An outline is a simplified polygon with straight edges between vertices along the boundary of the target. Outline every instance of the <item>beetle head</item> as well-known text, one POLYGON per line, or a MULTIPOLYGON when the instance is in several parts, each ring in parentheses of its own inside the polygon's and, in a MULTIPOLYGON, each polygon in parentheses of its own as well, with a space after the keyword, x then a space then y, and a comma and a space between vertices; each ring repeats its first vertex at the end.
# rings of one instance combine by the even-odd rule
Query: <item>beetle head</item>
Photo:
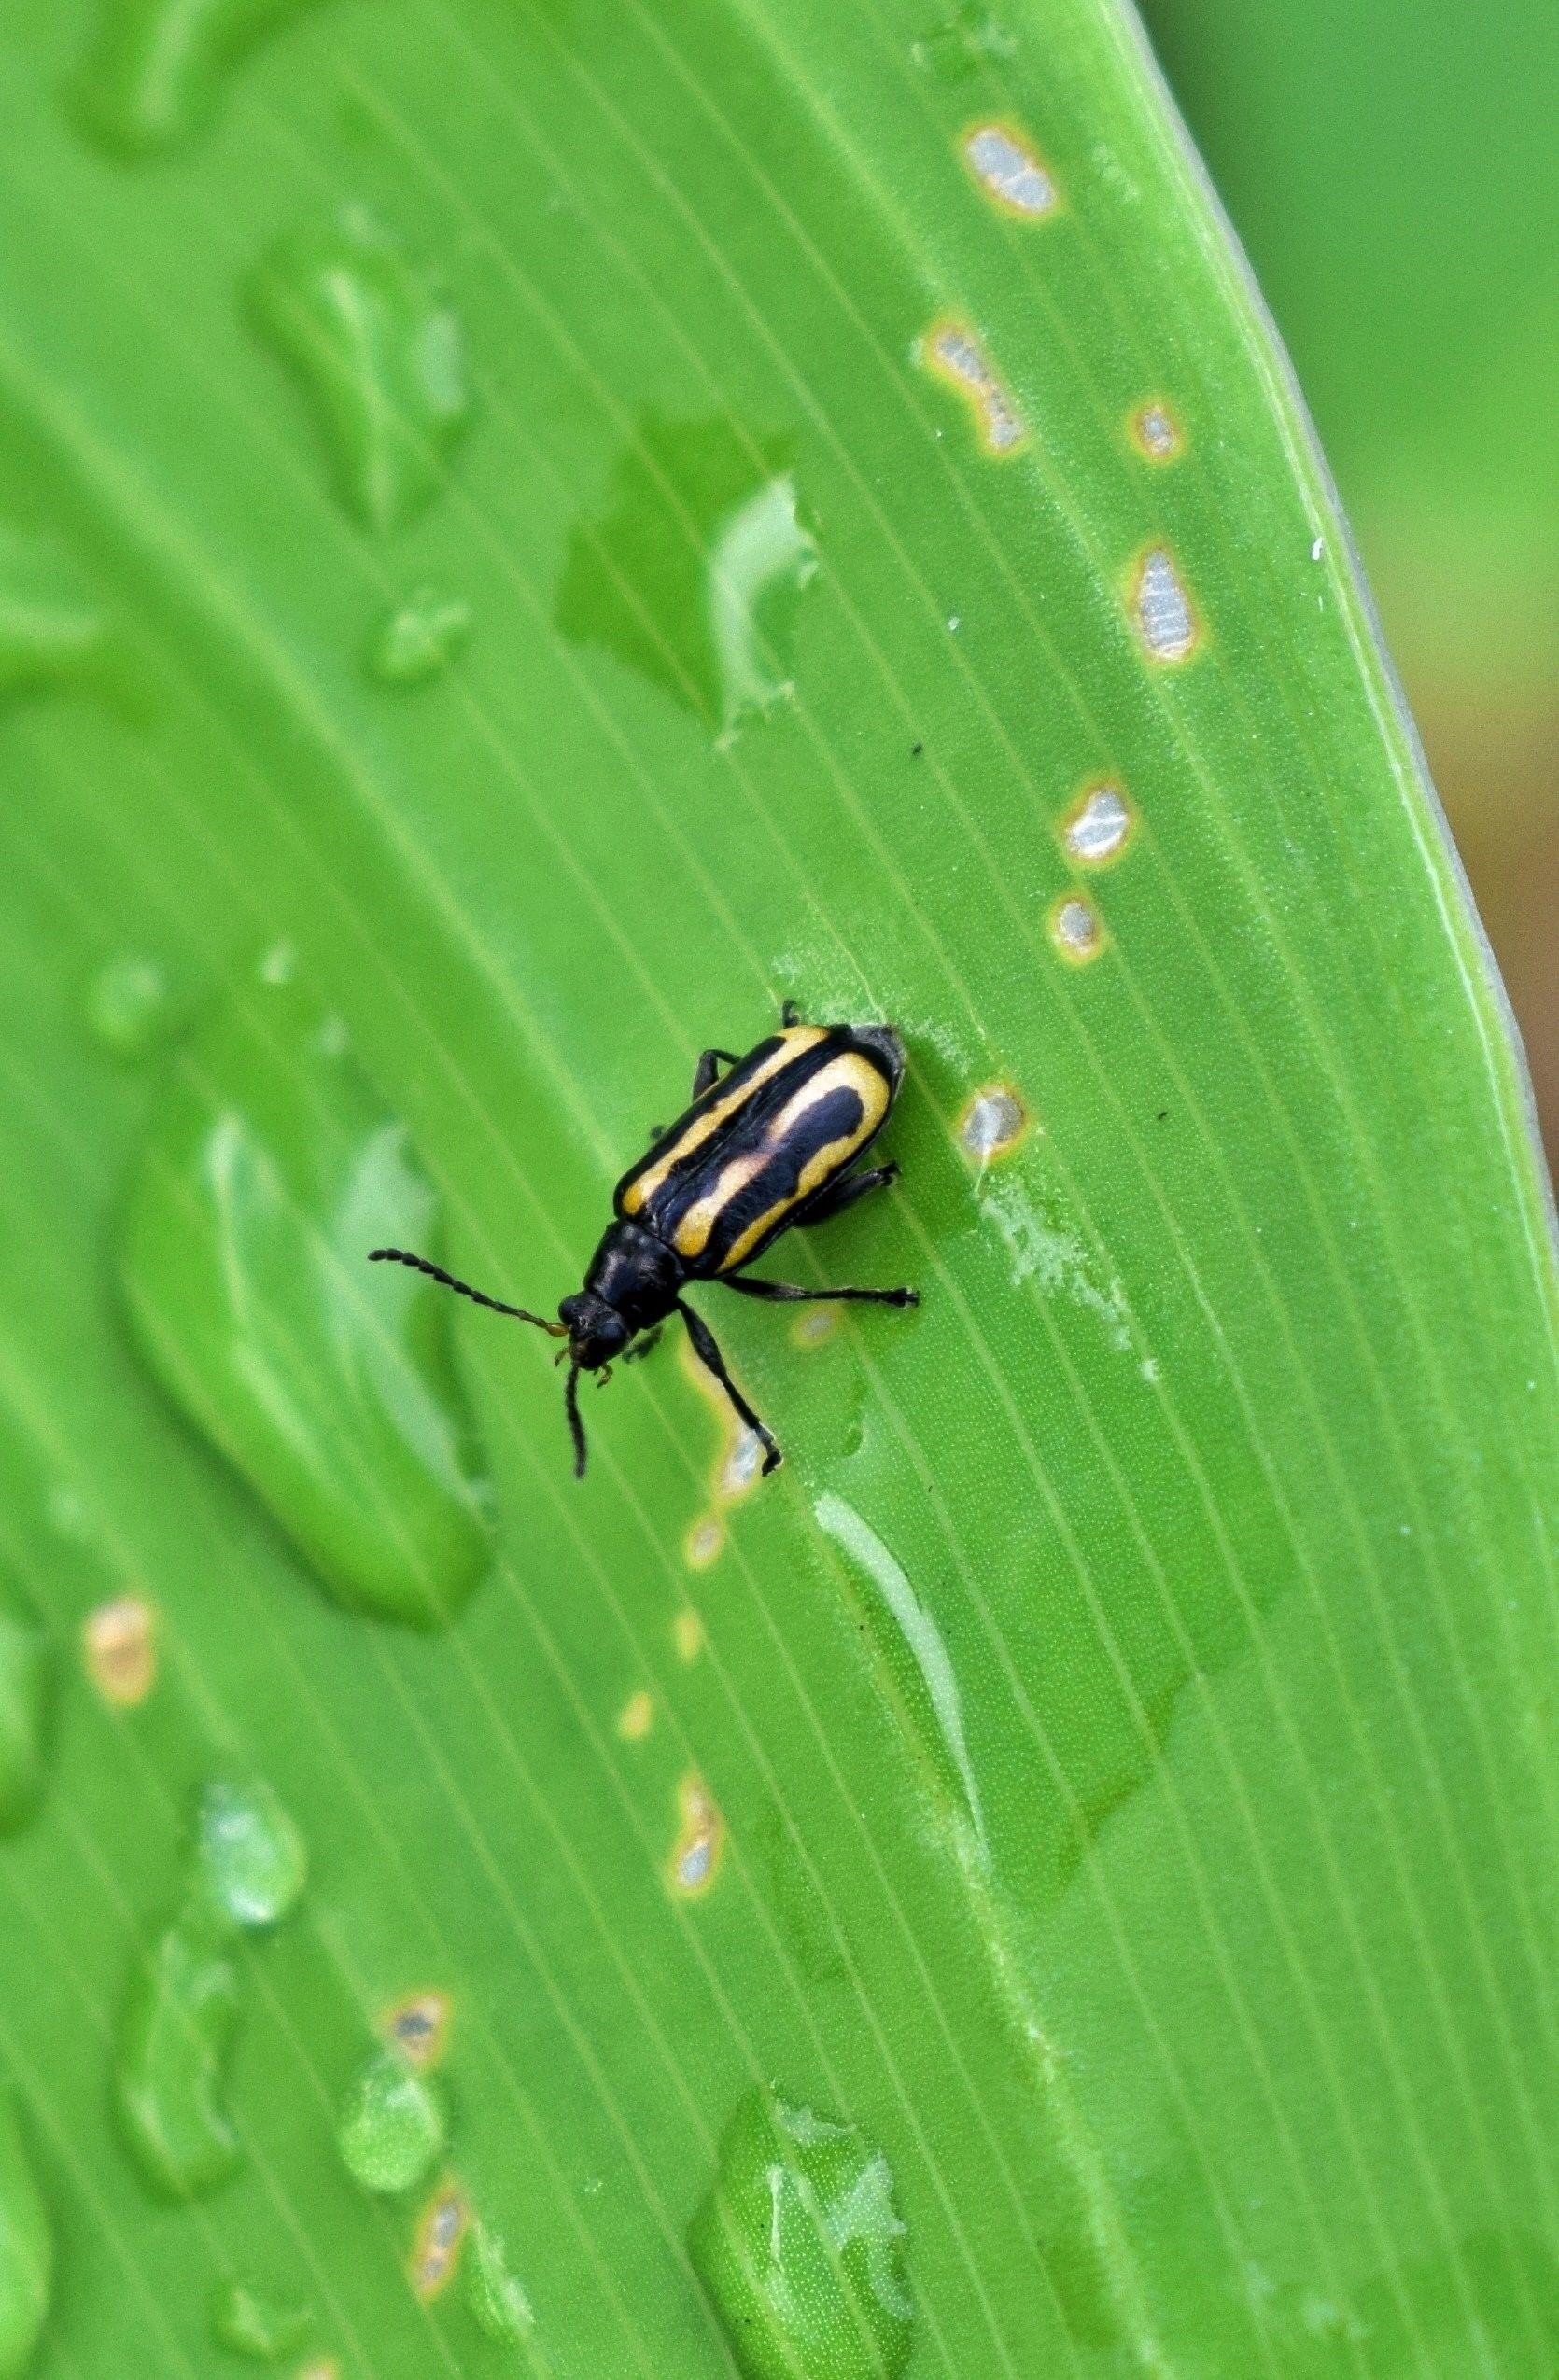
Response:
POLYGON ((569 1334, 570 1356, 577 1368, 597 1372, 623 1352, 633 1334, 630 1326, 614 1308, 588 1290, 566 1297, 559 1305, 559 1318, 569 1334))

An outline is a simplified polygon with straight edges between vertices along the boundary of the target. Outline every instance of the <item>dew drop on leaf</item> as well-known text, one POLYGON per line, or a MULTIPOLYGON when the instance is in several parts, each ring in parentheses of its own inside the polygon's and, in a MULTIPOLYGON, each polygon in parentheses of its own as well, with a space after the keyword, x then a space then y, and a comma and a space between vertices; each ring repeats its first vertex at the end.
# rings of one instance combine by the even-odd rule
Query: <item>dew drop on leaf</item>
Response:
POLYGON ((368 529, 386 534, 412 519, 442 483, 445 463, 470 416, 464 338, 458 318, 431 278, 410 258, 397 235, 367 209, 351 203, 283 237, 252 275, 247 294, 256 329, 292 373, 318 424, 338 492, 354 517, 368 529))
POLYGON ((246 52, 268 33, 316 4, 316 0, 99 0, 99 33, 79 77, 78 106, 89 130, 111 148, 133 156, 176 147, 204 122, 217 104, 224 84, 246 52))
POLYGON ((465 601, 430 586, 415 589, 385 617, 373 633, 367 654, 370 676, 387 687, 409 689, 430 682, 443 673, 467 641, 471 624, 471 608, 465 601))
POLYGON ((515 2344, 528 2340, 535 2330, 535 2317, 526 2290, 510 2270, 504 2242, 486 2223, 475 2222, 465 2264, 467 2303, 479 2327, 491 2340, 515 2344))
POLYGON ((0 699, 61 693, 106 693, 115 681, 112 644, 106 617, 73 558, 54 540, 0 523, 0 699))
POLYGON ((897 2214, 887 2160, 853 2127, 835 2122, 758 2090, 742 2101, 723 2140, 715 2183, 694 2219, 689 2241, 692 2262, 723 2325, 745 2380, 895 2380, 909 2356, 914 2318, 904 2261, 905 2226, 897 2214))
POLYGON ((212 1906, 239 1929, 260 1929, 276 1923, 296 1902, 306 1879, 306 1852, 300 1833, 271 1787, 261 1779, 239 1783, 218 1781, 208 1785, 202 1796, 198 1818, 198 1862, 202 1881, 212 1906))
POLYGON ((170 1011, 169 986, 158 962, 139 953, 124 953, 106 963, 89 982, 83 1004, 88 1029, 100 1046, 117 1057, 131 1061, 144 1057, 166 1032, 170 1011))
POLYGON ((409 2190, 423 2178, 446 2146, 445 2105, 437 2088, 393 2051, 378 2051, 362 2066, 344 2099, 337 2126, 337 2141, 344 2164, 364 2190, 392 2195, 409 2190))
POLYGON ((121 1281, 139 1348, 172 1398, 233 1464, 311 1563, 327 1591, 345 1607, 428 1628, 458 1611, 488 1561, 485 1491, 452 1365, 444 1300, 404 1268, 367 1265, 368 1251, 386 1241, 421 1248, 438 1245, 436 1198, 408 1150, 403 1127, 382 1108, 355 1066, 339 1026, 326 1018, 279 954, 272 954, 219 1001, 175 1059, 132 1185, 120 1255, 121 1281))
POLYGON ((46 1771, 48 1718, 52 1670, 51 1649, 46 1632, 31 1616, 16 1605, 0 1605, 0 1834, 15 1829, 32 1815, 40 1799, 46 1771))
POLYGON ((17 2380, 29 2368, 51 2307, 54 2275, 53 2232, 17 2111, 8 2094, 0 2093, 0 2380, 17 2380))
POLYGON ((239 2146, 223 2101, 227 2068, 239 2012, 239 1977, 234 1959, 205 1914, 196 1905, 165 1926, 144 1953, 132 1979, 115 2056, 114 2093, 128 2144, 147 2184, 160 2194, 180 2201, 204 2196, 227 2179, 238 2163, 239 2146))
POLYGON ((618 464, 604 515, 574 531, 557 603, 557 626, 573 643, 602 647, 712 727, 723 744, 746 720, 771 711, 792 694, 798 600, 819 569, 816 541, 802 517, 789 442, 748 432, 729 421, 671 422, 650 413, 618 464))
POLYGON ((210 2327, 214 2341, 232 2354, 251 2361, 274 2362, 298 2349, 307 2336, 311 2318, 306 2309, 278 2301, 235 2279, 218 2285, 211 2300, 210 2327))

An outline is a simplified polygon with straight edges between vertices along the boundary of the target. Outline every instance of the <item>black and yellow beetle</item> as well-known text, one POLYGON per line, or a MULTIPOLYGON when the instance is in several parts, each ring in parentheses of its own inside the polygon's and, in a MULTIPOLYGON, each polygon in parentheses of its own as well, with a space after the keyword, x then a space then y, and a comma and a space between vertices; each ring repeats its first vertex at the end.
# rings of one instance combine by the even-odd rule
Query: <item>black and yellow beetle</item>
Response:
POLYGON ((424 1257, 393 1247, 372 1250, 370 1260, 405 1264, 493 1311, 523 1320, 569 1343, 566 1405, 574 1446, 576 1477, 583 1477, 586 1449, 576 1393, 581 1370, 609 1376, 611 1359, 636 1352, 631 1343, 677 1310, 684 1319, 694 1349, 764 1446, 765 1475, 782 1459, 775 1437, 732 1381, 709 1328, 681 1295, 689 1282, 709 1280, 753 1298, 776 1301, 861 1301, 905 1307, 919 1302, 912 1288, 809 1288, 740 1276, 787 1229, 815 1225, 897 1176, 896 1164, 856 1169, 892 1109, 905 1070, 902 1044, 890 1026, 803 1024, 787 1002, 780 1029, 744 1057, 710 1048, 697 1061, 690 1106, 618 1183, 613 1217, 592 1259, 582 1290, 561 1300, 555 1323, 485 1295, 424 1257))

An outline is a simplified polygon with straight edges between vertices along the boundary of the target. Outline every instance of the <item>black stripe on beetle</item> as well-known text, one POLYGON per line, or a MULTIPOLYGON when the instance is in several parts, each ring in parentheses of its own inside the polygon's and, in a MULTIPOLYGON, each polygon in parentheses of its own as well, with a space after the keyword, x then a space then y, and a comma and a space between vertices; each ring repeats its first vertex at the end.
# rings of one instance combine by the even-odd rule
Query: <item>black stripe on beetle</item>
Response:
POLYGON ((644 1351, 634 1343, 677 1311, 686 1323, 694 1349, 765 1449, 765 1475, 782 1460, 775 1436, 733 1383, 713 1335, 681 1294, 692 1281, 710 1281, 754 1298, 776 1301, 860 1301, 904 1307, 919 1302, 913 1288, 810 1288, 745 1278, 745 1269, 788 1229, 812 1227, 897 1176, 894 1163, 864 1168, 859 1162, 886 1121, 903 1079, 904 1053, 897 1033, 886 1025, 804 1025, 787 1002, 780 1028, 744 1057, 710 1048, 698 1060, 690 1105, 621 1180, 614 1194, 614 1216, 591 1259, 582 1290, 561 1300, 556 1323, 485 1295, 422 1256, 399 1249, 375 1249, 370 1260, 404 1264, 491 1310, 531 1323, 566 1342, 569 1363, 565 1395, 578 1477, 583 1477, 587 1448, 576 1393, 581 1371, 609 1378, 611 1361, 644 1351))

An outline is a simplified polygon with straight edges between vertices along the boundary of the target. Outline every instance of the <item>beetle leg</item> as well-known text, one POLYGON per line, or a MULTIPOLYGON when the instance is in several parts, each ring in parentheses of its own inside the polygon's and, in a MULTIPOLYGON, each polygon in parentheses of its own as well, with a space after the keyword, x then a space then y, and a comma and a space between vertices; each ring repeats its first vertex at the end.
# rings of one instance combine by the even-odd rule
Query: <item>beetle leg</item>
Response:
POLYGON ((794 1028, 800 1020, 800 1012, 797 1004, 794 999, 785 999, 781 1008, 781 1028, 787 1029, 794 1028))
POLYGON ((884 1289, 862 1287, 812 1288, 762 1280, 718 1276, 721 1285, 745 1295, 765 1301, 782 1302, 853 1301, 880 1303, 901 1308, 916 1306, 920 1302, 917 1289, 901 1287, 884 1289))
POLYGON ((652 1352, 662 1336, 662 1325, 656 1324, 625 1350, 620 1359, 625 1365, 641 1361, 652 1352))
POLYGON ((808 1227, 842 1211, 871 1190, 887 1185, 898 1178, 900 1169, 895 1162, 890 1161, 884 1165, 844 1176, 831 1184, 794 1218, 793 1227, 808 1227))
POLYGON ((776 1438, 733 1382, 718 1345, 700 1315, 680 1299, 676 1309, 683 1316, 695 1354, 724 1390, 742 1422, 760 1438, 765 1449, 763 1469, 765 1477, 775 1469, 783 1459, 776 1438))
POLYGON ((700 1056, 695 1072, 692 1096, 695 1099, 703 1096, 717 1081, 719 1065, 733 1066, 738 1062, 737 1054, 716 1048, 707 1048, 700 1056))

